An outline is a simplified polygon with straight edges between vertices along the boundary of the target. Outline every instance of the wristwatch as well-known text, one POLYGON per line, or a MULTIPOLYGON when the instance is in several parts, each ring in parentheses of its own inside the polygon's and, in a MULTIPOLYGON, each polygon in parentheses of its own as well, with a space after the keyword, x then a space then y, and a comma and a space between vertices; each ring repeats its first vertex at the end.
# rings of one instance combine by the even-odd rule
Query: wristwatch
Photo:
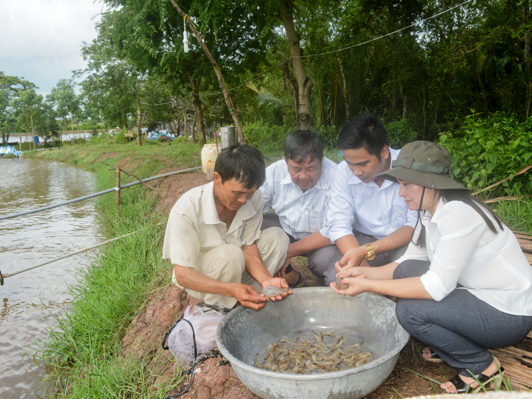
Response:
POLYGON ((369 261, 373 260, 376 256, 376 253, 371 243, 366 243, 368 244, 365 244, 367 251, 367 255, 366 253, 365 259, 369 261))

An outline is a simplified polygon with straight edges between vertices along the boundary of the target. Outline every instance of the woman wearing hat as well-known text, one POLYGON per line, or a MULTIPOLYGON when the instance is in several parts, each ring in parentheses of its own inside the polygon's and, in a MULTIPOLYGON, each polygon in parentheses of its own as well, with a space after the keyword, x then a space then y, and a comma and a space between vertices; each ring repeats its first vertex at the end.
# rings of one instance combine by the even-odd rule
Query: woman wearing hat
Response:
POLYGON ((412 240, 405 254, 397 261, 381 267, 356 267, 347 252, 336 267, 347 288, 341 291, 332 282, 331 287, 338 293, 348 295, 370 292, 397 297, 396 315, 401 325, 412 335, 428 345, 423 354, 425 360, 445 362, 459 371, 457 375, 441 385, 442 392, 461 393, 480 390, 478 379, 484 386, 493 381, 500 382, 504 368, 486 349, 513 345, 524 339, 532 327, 532 270, 514 235, 504 224, 498 215, 451 178, 451 157, 446 149, 434 143, 417 140, 403 147, 392 169, 378 176, 400 183, 399 195, 404 198, 410 210, 418 210, 419 216, 412 240))

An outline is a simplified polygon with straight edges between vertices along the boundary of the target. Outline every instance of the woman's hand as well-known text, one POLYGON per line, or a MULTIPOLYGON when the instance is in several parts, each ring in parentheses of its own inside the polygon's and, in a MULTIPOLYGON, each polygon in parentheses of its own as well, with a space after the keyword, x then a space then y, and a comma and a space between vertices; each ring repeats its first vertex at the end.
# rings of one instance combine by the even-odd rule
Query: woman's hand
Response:
POLYGON ((342 284, 348 285, 346 289, 340 290, 336 288, 336 283, 331 283, 330 285, 333 290, 339 294, 343 295, 347 295, 354 296, 364 292, 368 292, 367 285, 367 280, 365 278, 364 274, 360 274, 359 276, 355 277, 342 278, 342 284))
POLYGON ((346 267, 350 267, 348 268, 359 266, 364 261, 367 254, 367 250, 366 246, 358 246, 360 247, 353 248, 347 251, 339 262, 336 262, 335 267, 337 271, 339 271, 346 267))
POLYGON ((345 267, 340 270, 337 274, 341 278, 350 278, 348 277, 357 278, 355 277, 369 278, 366 276, 366 272, 368 268, 359 266, 357 267, 345 267))

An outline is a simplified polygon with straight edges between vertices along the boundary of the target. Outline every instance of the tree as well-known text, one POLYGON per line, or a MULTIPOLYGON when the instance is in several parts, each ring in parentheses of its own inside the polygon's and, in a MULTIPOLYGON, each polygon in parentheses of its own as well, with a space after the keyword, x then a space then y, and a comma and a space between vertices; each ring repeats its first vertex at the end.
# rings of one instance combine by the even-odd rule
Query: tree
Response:
POLYGON ((43 101, 43 96, 36 94, 35 89, 29 89, 19 92, 17 97, 12 102, 12 107, 13 105, 16 121, 16 127, 26 132, 31 131, 33 141, 35 150, 35 144, 34 139, 37 129, 44 126, 43 101))
POLYGON ((0 130, 2 137, 1 145, 3 146, 7 145, 10 133, 14 128, 16 124, 16 120, 13 108, 11 105, 14 98, 22 91, 37 88, 34 84, 21 78, 14 76, 8 76, 3 73, 5 72, 0 71, 0 130))
POLYGON ((47 101, 54 107, 58 117, 63 120, 63 125, 62 130, 67 131, 67 118, 69 118, 71 123, 71 130, 74 131, 73 123, 74 115, 77 115, 81 111, 80 100, 75 93, 73 79, 60 79, 56 86, 52 89, 51 93, 47 96, 47 101))
MULTIPOLYGON (((172 5, 163 1, 142 3, 132 0, 108 0, 105 2, 116 10, 107 14, 102 22, 112 33, 108 34, 123 58, 128 58, 140 70, 164 76, 168 82, 177 81, 181 87, 186 83, 190 85, 200 141, 205 143, 202 109, 200 95, 201 87, 214 82, 214 75, 209 67, 209 61, 196 40, 190 40, 190 53, 184 53, 181 19, 172 5)), ((221 72, 227 82, 236 81, 240 72, 253 69, 261 63, 261 56, 265 54, 268 38, 273 36, 272 32, 264 27, 264 22, 257 10, 247 7, 243 1, 231 2, 231 12, 227 12, 227 4, 222 2, 202 2, 194 0, 179 1, 179 7, 186 13, 197 21, 197 28, 202 40, 210 50, 215 64, 219 65, 221 72)), ((236 106, 230 106, 227 112, 233 112, 236 106)))

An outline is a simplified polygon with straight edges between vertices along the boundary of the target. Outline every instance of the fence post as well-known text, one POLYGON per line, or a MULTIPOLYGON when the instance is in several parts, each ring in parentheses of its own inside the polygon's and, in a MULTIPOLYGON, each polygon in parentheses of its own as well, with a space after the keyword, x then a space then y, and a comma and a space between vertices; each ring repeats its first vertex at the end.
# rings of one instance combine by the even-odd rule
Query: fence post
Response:
POLYGON ((116 194, 116 208, 117 216, 119 215, 120 197, 120 170, 119 166, 116 166, 116 188, 115 186, 116 194))
POLYGON ((22 151, 22 136, 19 136, 19 151, 22 151))

